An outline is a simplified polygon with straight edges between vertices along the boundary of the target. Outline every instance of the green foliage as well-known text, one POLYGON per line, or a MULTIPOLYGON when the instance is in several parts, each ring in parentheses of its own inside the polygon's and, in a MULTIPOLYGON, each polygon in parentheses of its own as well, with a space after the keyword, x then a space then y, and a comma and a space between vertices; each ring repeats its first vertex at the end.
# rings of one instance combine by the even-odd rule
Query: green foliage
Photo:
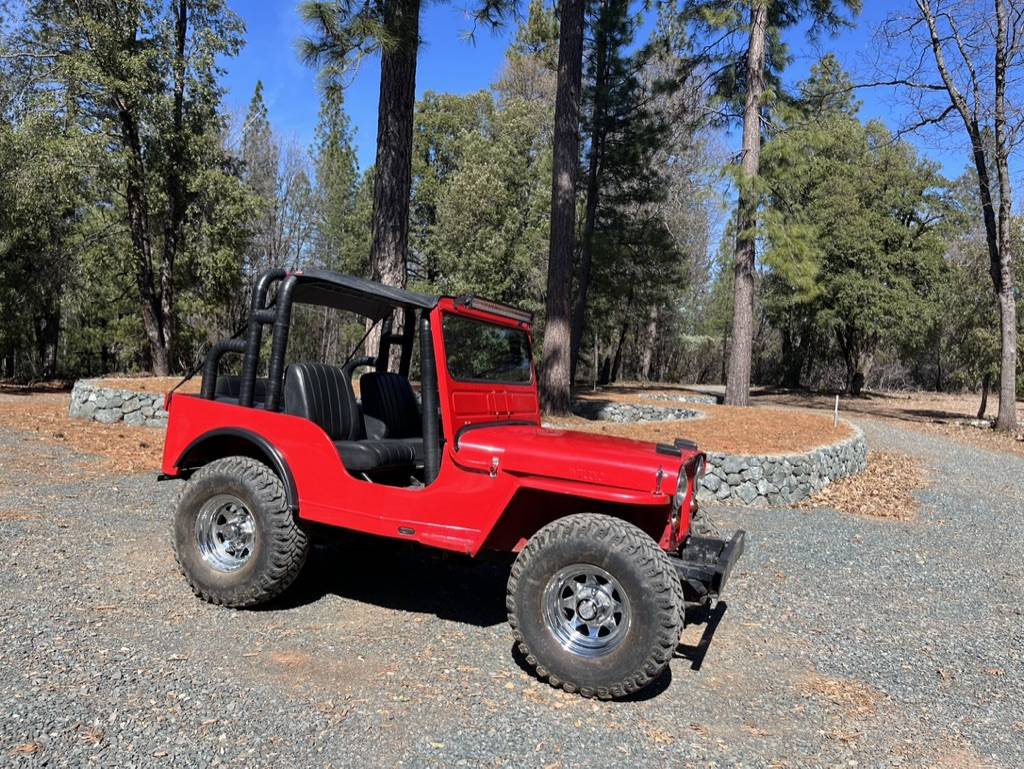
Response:
POLYGON ((550 146, 542 140, 544 122, 550 117, 532 105, 520 102, 507 104, 476 131, 463 132, 454 147, 460 161, 436 196, 436 220, 429 232, 439 271, 435 286, 448 293, 474 292, 500 301, 520 303, 535 312, 543 306, 543 290, 548 237, 551 161, 550 146))
POLYGON ((478 161, 477 157, 464 158, 469 137, 482 135, 489 130, 497 109, 490 94, 484 91, 464 96, 427 92, 416 107, 412 167, 413 185, 410 224, 409 268, 413 280, 431 286, 440 279, 444 243, 434 235, 438 222, 438 208, 444 191, 464 162, 473 163, 478 161))
POLYGON ((317 215, 314 261, 319 266, 359 275, 368 274, 370 221, 367 217, 360 218, 357 208, 360 194, 372 190, 372 182, 360 181, 349 119, 344 109, 344 92, 337 83, 330 83, 323 90, 313 161, 316 173, 317 193, 316 209, 317 215))
MULTIPOLYGON (((945 184, 933 164, 920 160, 908 145, 898 142, 877 121, 862 125, 850 112, 846 102, 807 119, 808 109, 792 111, 793 124, 777 134, 764 148, 762 175, 765 196, 763 261, 770 271, 766 283, 765 310, 777 325, 800 326, 805 334, 808 320, 818 331, 834 338, 847 366, 847 385, 856 389, 855 378, 867 375, 875 353, 882 344, 912 347, 922 339, 936 311, 934 291, 942 272, 944 202, 945 184)), ((813 110, 822 109, 816 99, 813 110)))
POLYGON ((811 21, 807 36, 814 41, 823 33, 830 33, 852 25, 844 10, 853 16, 860 12, 862 0, 685 0, 681 14, 683 21, 690 26, 697 58, 710 68, 713 89, 719 101, 735 112, 741 113, 746 91, 746 47, 748 43, 751 7, 756 3, 766 2, 768 6, 768 24, 765 49, 765 73, 766 97, 763 104, 769 107, 782 97, 781 74, 792 58, 788 45, 783 41, 783 33, 806 20, 811 21))
POLYGON ((495 89, 502 100, 518 100, 553 108, 555 98, 559 32, 559 23, 555 11, 542 0, 531 0, 525 20, 520 24, 513 42, 507 53, 504 69, 495 89))

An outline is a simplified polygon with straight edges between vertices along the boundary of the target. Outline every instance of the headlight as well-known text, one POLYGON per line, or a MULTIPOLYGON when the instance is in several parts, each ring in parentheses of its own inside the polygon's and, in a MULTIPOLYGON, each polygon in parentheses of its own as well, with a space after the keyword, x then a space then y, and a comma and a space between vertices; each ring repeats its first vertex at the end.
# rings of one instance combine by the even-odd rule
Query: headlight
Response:
POLYGON ((706 461, 704 456, 699 456, 695 465, 695 483, 699 481, 704 477, 706 470, 706 461))
MULTIPOLYGON (((686 472, 685 464, 680 468, 677 480, 677 489, 674 500, 675 504, 677 508, 681 506, 689 487, 689 478, 686 472)), ((693 466, 694 470, 694 486, 696 491, 696 485, 704 476, 706 468, 705 458, 701 455, 695 462, 693 466)))
POLYGON ((680 469, 677 478, 677 488, 674 499, 674 507, 676 510, 680 509, 688 488, 688 479, 684 464, 680 469))

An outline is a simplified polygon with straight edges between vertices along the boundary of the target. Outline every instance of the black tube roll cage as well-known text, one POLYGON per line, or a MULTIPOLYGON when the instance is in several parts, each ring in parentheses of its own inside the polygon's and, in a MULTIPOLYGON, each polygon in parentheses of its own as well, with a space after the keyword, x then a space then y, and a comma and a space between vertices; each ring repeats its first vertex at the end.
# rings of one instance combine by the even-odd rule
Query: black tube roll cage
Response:
MULTIPOLYGON (((215 400, 219 363, 225 353, 243 354, 238 406, 253 407, 256 382, 264 325, 272 325, 272 338, 268 369, 265 410, 278 412, 282 410, 285 361, 295 289, 304 277, 302 273, 291 273, 278 267, 262 273, 253 290, 245 339, 234 338, 217 341, 206 354, 200 396, 208 400, 215 400), (274 283, 280 283, 275 300, 268 306, 266 301, 274 283)), ((440 466, 439 402, 435 361, 429 314, 437 299, 394 290, 387 294, 385 286, 374 298, 387 300, 393 309, 381 319, 380 343, 373 367, 379 372, 387 372, 392 346, 400 346, 399 375, 408 378, 417 326, 415 307, 420 307, 419 325, 421 369, 422 431, 424 441, 424 474, 427 485, 436 478, 440 466), (416 306, 396 302, 391 295, 401 293, 416 299, 416 306), (401 334, 393 333, 395 312, 404 312, 401 334)), ((347 279, 365 286, 376 285, 357 279, 347 279)), ((339 280, 345 280, 345 276, 335 276, 339 280)))

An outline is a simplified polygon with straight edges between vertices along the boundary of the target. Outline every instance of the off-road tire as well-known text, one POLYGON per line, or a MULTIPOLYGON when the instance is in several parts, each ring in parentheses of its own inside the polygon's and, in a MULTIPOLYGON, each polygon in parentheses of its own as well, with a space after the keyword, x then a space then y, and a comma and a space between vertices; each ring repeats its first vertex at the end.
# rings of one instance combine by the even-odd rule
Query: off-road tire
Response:
POLYGON ((292 584, 304 564, 309 548, 309 537, 287 505, 284 487, 278 476, 266 465, 250 457, 235 456, 217 460, 201 468, 191 476, 179 498, 172 528, 172 538, 177 564, 195 594, 210 603, 236 608, 254 607, 277 597, 292 584), (243 502, 255 520, 255 547, 245 564, 235 571, 218 571, 203 559, 196 537, 196 519, 204 502, 217 494, 232 494, 243 502))
POLYGON ((677 647, 684 620, 684 600, 680 580, 666 553, 645 532, 629 522, 605 515, 579 514, 558 519, 535 533, 513 564, 507 590, 508 620, 519 650, 541 679, 568 692, 603 699, 623 698, 647 686, 665 670, 677 647), (546 585, 562 568, 579 563, 597 565, 615 578, 627 595, 630 605, 630 624, 624 637, 611 652, 591 659, 574 653, 561 644, 545 623, 543 602, 546 585))

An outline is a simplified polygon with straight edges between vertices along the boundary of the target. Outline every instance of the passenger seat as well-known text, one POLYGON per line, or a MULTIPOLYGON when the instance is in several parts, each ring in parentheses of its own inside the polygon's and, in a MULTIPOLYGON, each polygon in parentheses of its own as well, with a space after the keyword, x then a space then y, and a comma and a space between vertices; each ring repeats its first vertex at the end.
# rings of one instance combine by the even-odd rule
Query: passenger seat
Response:
POLYGON ((379 420, 386 425, 386 438, 402 441, 413 449, 418 464, 423 462, 422 419, 420 409, 408 378, 395 373, 381 372, 370 372, 360 376, 360 389, 363 412, 365 416, 379 420))
POLYGON ((284 411, 288 414, 308 419, 321 427, 333 442, 345 467, 350 471, 358 473, 412 466, 416 460, 415 447, 404 440, 380 439, 367 439, 362 418, 351 383, 340 368, 319 363, 306 362, 289 365, 285 375, 284 398, 284 411))

